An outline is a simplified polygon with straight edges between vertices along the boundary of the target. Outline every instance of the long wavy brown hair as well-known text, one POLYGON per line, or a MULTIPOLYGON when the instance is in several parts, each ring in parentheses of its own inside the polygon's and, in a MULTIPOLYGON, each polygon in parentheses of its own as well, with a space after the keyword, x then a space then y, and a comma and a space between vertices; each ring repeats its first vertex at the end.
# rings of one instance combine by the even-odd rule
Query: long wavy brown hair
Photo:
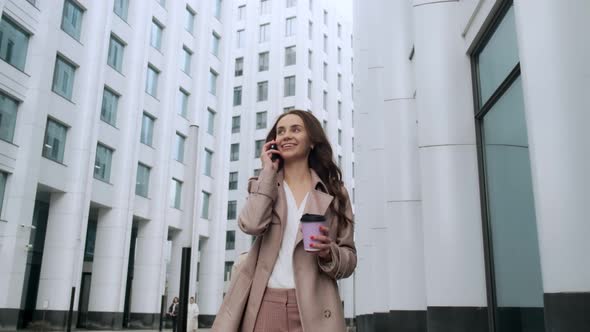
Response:
MULTIPOLYGON (((319 121, 311 112, 295 109, 284 113, 278 117, 266 138, 266 143, 276 138, 277 124, 284 117, 288 115, 295 115, 301 118, 303 122, 311 143, 314 148, 309 152, 308 163, 309 167, 315 171, 326 186, 329 194, 333 195, 336 199, 331 202, 330 208, 337 216, 339 221, 353 223, 351 219, 347 217, 345 212, 348 199, 343 189, 342 172, 333 159, 333 150, 319 121)), ((279 169, 283 168, 283 161, 281 160, 279 165, 279 169)))

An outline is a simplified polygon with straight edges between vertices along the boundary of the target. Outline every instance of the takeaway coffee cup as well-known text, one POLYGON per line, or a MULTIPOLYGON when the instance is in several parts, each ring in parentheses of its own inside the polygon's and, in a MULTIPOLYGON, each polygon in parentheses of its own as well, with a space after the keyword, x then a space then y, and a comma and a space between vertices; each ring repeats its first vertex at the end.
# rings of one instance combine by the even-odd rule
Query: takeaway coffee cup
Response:
POLYGON ((308 214, 304 214, 301 218, 301 224, 303 236, 304 248, 307 251, 319 251, 319 249, 310 247, 311 243, 315 243, 317 241, 311 240, 311 236, 323 235, 320 231, 320 226, 326 226, 326 218, 322 215, 308 214))

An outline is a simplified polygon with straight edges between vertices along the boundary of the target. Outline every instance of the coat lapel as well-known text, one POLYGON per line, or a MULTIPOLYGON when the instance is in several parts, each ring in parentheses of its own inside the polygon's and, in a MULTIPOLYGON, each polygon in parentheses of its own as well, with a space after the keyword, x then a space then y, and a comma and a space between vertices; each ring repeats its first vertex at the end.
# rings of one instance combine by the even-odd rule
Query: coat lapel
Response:
MULTIPOLYGON (((325 215, 334 197, 327 193, 327 188, 313 169, 311 169, 313 188, 308 195, 307 199, 303 214, 310 214, 325 215)), ((301 229, 301 225, 299 225, 296 239, 295 244, 295 248, 303 238, 302 230, 301 229)))

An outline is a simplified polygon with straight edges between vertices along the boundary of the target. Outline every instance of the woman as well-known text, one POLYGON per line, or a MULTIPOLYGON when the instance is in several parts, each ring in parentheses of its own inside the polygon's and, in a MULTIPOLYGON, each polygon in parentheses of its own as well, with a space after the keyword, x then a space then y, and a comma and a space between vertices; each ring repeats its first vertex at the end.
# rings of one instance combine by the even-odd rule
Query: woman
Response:
POLYGON ((188 332, 196 332, 198 327, 198 321, 199 309, 194 297, 190 297, 190 301, 188 309, 187 331, 188 332))
POLYGON ((177 331, 177 318, 179 311, 179 301, 178 297, 173 297, 173 301, 168 310, 168 316, 172 321, 172 331, 175 332, 177 331))
POLYGON ((249 197, 238 218, 238 225, 245 233, 257 236, 256 241, 242 264, 238 267, 213 326, 213 331, 226 332, 239 331, 244 332, 300 331, 345 332, 344 314, 336 280, 350 276, 355 269, 357 260, 353 234, 353 225, 351 203, 342 181, 341 171, 333 160, 331 147, 319 122, 311 113, 299 110, 292 110, 280 116, 269 133, 261 155, 262 169, 258 177, 251 178, 248 185, 249 197), (317 214, 326 216, 327 227, 319 227, 322 234, 314 239, 316 252, 304 251, 299 221, 302 214, 317 214), (279 159, 272 161, 271 155, 279 155, 279 159), (275 143, 278 150, 270 148, 275 143))

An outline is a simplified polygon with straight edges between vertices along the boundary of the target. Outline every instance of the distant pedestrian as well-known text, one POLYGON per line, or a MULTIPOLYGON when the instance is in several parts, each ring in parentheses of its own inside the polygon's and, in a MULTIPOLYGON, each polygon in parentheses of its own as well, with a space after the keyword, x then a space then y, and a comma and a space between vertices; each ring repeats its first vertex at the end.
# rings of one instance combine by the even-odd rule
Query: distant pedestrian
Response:
POLYGON ((187 331, 188 332, 197 332, 198 326, 198 321, 199 309, 194 297, 191 297, 188 309, 187 331))
POLYGON ((168 310, 167 316, 171 319, 172 323, 172 332, 177 332, 177 321, 179 310, 179 301, 178 297, 174 297, 173 301, 168 310))

